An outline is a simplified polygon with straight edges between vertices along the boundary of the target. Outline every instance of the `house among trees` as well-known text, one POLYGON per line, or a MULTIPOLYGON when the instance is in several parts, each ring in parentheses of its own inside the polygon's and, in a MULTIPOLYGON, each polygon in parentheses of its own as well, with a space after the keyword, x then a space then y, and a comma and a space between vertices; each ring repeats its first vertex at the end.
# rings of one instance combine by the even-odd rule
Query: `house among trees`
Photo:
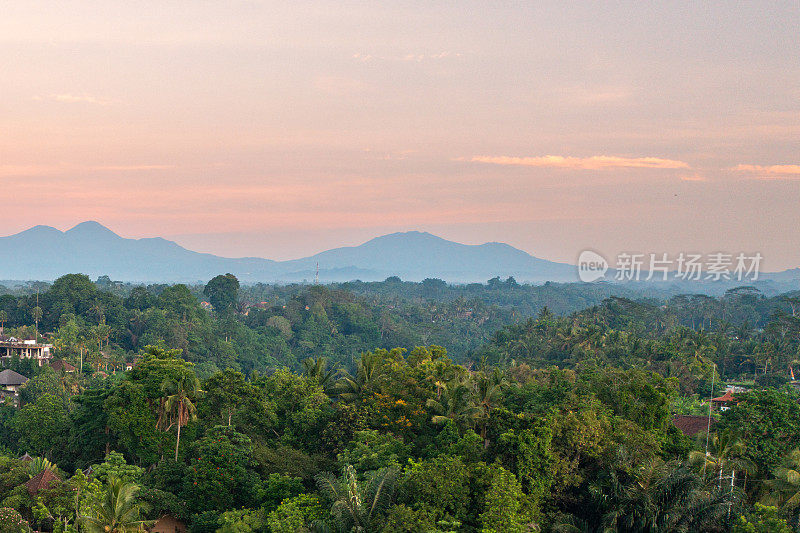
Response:
POLYGON ((15 406, 19 404, 19 388, 28 381, 28 378, 10 369, 6 369, 0 372, 0 399, 12 398, 15 406))
POLYGON ((47 363, 52 357, 51 352, 54 345, 48 344, 40 344, 33 340, 20 340, 14 337, 8 337, 0 334, 0 360, 4 366, 8 366, 8 364, 13 357, 21 359, 35 359, 40 367, 47 363))
POLYGON ((712 398, 712 407, 720 411, 725 411, 736 404, 738 402, 730 390, 727 390, 724 395, 716 398, 712 398))

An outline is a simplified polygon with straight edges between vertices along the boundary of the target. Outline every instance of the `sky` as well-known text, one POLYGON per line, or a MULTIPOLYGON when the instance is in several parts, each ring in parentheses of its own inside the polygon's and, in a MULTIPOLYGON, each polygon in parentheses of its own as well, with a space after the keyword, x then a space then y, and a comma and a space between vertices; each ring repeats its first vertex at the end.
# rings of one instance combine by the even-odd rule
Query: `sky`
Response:
POLYGON ((587 247, 612 257, 619 253, 761 252, 765 271, 800 266, 800 5, 796 2, 459 2, 145 1, 17 2, 0 0, 0 186, 4 199, 0 215, 0 235, 12 234, 39 223, 66 229, 84 220, 97 220, 125 237, 164 236, 192 249, 228 256, 295 258, 397 231, 421 230, 464 243, 503 241, 546 259, 571 262, 587 247))

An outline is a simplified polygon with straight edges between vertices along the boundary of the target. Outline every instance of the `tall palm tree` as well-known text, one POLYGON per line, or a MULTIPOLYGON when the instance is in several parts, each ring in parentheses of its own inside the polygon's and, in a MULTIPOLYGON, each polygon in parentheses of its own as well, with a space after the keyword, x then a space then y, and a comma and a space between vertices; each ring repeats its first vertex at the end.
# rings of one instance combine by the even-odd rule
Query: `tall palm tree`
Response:
POLYGON ((702 474, 710 479, 717 478, 717 488, 721 489, 726 470, 730 471, 731 481, 733 487, 736 471, 743 471, 748 474, 753 474, 756 470, 755 464, 744 456, 745 441, 730 427, 716 433, 709 439, 707 452, 697 450, 690 453, 689 458, 690 464, 701 466, 702 474))
POLYGON ((87 533, 129 533, 145 531, 145 526, 152 525, 152 521, 142 520, 142 514, 147 511, 146 504, 136 501, 136 494, 139 489, 137 485, 125 482, 110 475, 104 492, 100 495, 93 495, 93 504, 90 508, 90 515, 81 515, 80 520, 87 533))
POLYGON ((501 387, 503 379, 498 369, 496 369, 491 374, 487 375, 483 373, 477 376, 475 391, 476 401, 480 410, 479 418, 481 426, 481 436, 484 442, 484 446, 488 447, 489 443, 487 439, 487 426, 492 410, 497 404, 502 396, 501 387))
POLYGON ((360 532, 377 531, 379 527, 377 520, 379 514, 390 504, 396 488, 398 473, 396 468, 384 468, 374 472, 363 481, 359 480, 352 465, 347 464, 343 470, 342 476, 338 478, 328 472, 317 477, 317 483, 320 490, 332 503, 331 511, 335 519, 335 524, 340 531, 351 531, 360 532))
POLYGON ((190 422, 197 419, 196 408, 191 399, 199 392, 199 381, 193 373, 185 373, 179 378, 174 380, 168 379, 163 382, 161 388, 164 395, 162 399, 162 411, 157 424, 166 432, 174 425, 178 426, 175 450, 175 460, 178 461, 178 456, 181 432, 181 428, 185 426, 190 422))

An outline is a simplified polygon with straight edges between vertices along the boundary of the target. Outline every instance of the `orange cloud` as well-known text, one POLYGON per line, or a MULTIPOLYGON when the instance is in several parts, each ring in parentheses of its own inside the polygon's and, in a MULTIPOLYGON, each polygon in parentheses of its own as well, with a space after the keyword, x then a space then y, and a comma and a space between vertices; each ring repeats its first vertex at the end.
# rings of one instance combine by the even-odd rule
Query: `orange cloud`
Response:
POLYGON ((110 171, 135 171, 158 170, 162 170, 175 168, 175 165, 113 165, 109 166, 99 166, 89 167, 93 170, 110 171))
POLYGON ((684 175, 680 176, 681 181, 702 182, 707 181, 707 178, 699 173, 695 173, 695 174, 688 175, 684 175))
POLYGON ((528 157, 493 156, 474 156, 469 161, 500 165, 565 168, 570 169, 593 170, 616 168, 646 168, 669 169, 689 168, 688 164, 681 161, 652 157, 630 158, 600 155, 582 158, 578 157, 548 155, 544 156, 528 157))
MULTIPOLYGON (((46 98, 63 103, 83 103, 94 104, 102 106, 106 106, 110 104, 110 102, 106 100, 89 95, 84 94, 82 95, 76 95, 65 93, 61 94, 51 94, 46 98)), ((34 97, 35 100, 42 100, 42 97, 34 97)))
POLYGON ((778 180, 783 179, 800 179, 800 165, 791 164, 762 166, 762 165, 739 164, 731 170, 761 174, 752 179, 762 179, 767 180, 774 179, 778 180))

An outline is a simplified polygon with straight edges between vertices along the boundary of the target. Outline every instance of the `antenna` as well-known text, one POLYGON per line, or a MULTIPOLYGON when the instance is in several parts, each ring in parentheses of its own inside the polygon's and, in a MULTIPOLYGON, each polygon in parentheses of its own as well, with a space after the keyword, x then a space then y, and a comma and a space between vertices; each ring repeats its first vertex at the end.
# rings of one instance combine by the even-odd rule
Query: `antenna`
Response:
POLYGON ((319 284, 319 263, 317 260, 316 264, 315 281, 314 280, 315 285, 319 284))
POLYGON ((710 431, 712 409, 714 393, 714 385, 716 364, 712 362, 712 381, 707 424, 707 430, 705 448, 705 455, 703 469, 703 476, 705 476, 707 461, 708 463, 708 454, 710 431))

